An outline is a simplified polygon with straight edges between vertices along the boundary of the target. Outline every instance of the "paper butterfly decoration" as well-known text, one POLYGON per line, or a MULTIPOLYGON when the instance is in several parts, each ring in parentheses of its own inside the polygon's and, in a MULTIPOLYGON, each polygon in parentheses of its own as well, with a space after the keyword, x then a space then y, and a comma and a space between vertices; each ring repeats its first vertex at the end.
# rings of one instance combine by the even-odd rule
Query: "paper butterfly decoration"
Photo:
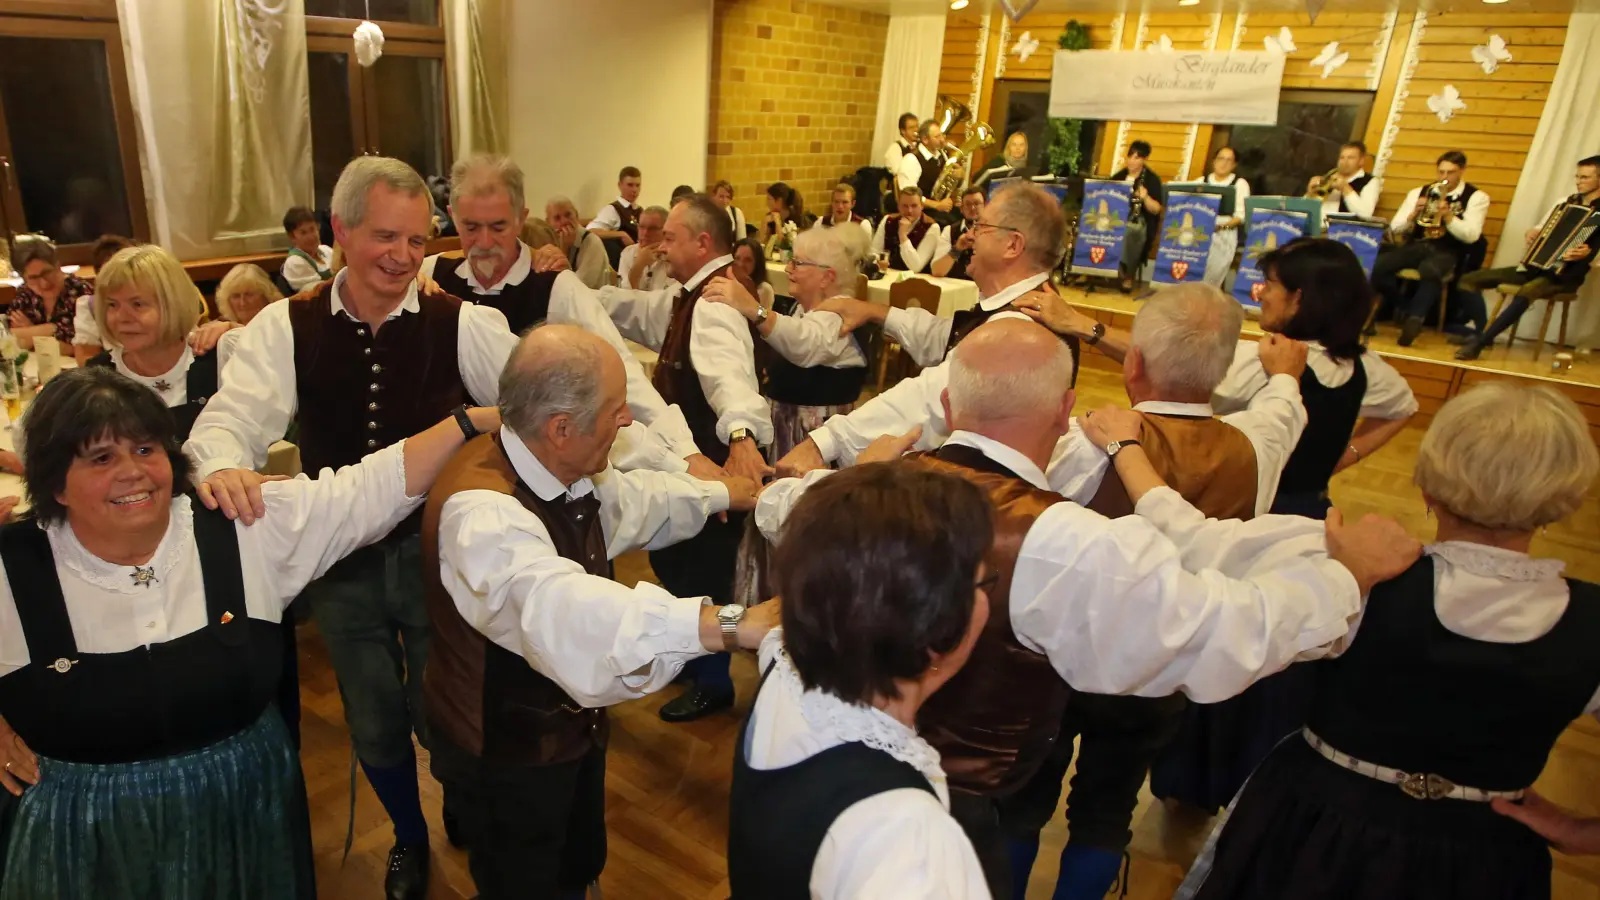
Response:
POLYGON ((1334 71, 1343 66, 1349 60, 1349 51, 1341 52, 1339 48, 1339 43, 1335 41, 1327 44, 1323 47, 1317 56, 1310 61, 1311 66, 1322 66, 1321 78, 1326 79, 1334 71))
POLYGON ((1154 53, 1174 53, 1174 48, 1172 42, 1169 36, 1163 33, 1158 39, 1147 44, 1147 52, 1154 53))
POLYGON ((1264 40, 1265 49, 1270 52, 1286 56, 1296 51, 1298 47, 1294 42, 1292 32, 1287 26, 1283 26, 1276 36, 1267 36, 1264 40))
POLYGON ((1445 84, 1440 93, 1430 96, 1427 101, 1428 108, 1436 114, 1441 122, 1448 122, 1456 112, 1466 109, 1467 105, 1461 98, 1458 90, 1453 84, 1445 84))
POLYGON ((1001 4, 1004 10, 1013 23, 1018 21, 1036 6, 1039 0, 1001 0, 1001 4))
POLYGON ((1031 32, 1025 32, 1016 41, 1011 52, 1017 55, 1020 61, 1026 62, 1028 58, 1036 52, 1040 45, 1040 40, 1031 37, 1031 32))
POLYGON ((1498 34, 1491 34, 1485 46, 1472 46, 1471 53, 1472 59, 1480 65, 1486 74, 1491 74, 1496 71, 1500 62, 1512 61, 1513 56, 1507 49, 1506 41, 1498 34))

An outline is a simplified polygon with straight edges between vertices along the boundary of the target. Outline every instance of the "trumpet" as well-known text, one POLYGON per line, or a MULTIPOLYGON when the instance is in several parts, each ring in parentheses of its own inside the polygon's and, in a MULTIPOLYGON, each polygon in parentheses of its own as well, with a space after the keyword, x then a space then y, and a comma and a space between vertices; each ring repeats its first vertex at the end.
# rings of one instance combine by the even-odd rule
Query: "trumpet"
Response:
POLYGON ((1422 230, 1425 239, 1434 239, 1443 235, 1445 231, 1442 220, 1446 199, 1447 181, 1441 180, 1429 186, 1424 193, 1425 201, 1422 211, 1416 216, 1416 226, 1422 230))
POLYGON ((1307 198, 1326 199, 1344 183, 1337 166, 1319 178, 1316 186, 1307 192, 1307 198))

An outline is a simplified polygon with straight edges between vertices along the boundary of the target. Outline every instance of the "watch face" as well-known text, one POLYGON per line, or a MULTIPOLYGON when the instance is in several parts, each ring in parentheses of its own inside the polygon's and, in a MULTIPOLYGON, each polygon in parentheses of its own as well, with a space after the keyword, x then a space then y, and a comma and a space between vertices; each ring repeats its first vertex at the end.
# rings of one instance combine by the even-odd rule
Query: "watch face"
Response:
POLYGON ((718 618, 727 621, 736 621, 743 616, 746 611, 744 606, 737 604, 730 604, 722 607, 718 612, 718 618))

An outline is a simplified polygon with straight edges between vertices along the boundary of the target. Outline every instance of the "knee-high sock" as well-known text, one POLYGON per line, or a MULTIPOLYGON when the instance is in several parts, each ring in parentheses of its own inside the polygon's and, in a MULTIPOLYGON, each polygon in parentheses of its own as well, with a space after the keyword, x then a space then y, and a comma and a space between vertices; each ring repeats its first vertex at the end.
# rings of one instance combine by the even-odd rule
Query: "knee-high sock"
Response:
POLYGON ((362 767, 370 784, 393 822, 397 843, 405 845, 427 843, 428 829, 421 808, 414 753, 407 761, 398 766, 378 768, 362 761, 362 767))
POLYGON ((1115 881, 1122 863, 1122 854, 1098 848, 1068 843, 1062 852, 1060 871, 1055 890, 1052 896, 1053 900, 1101 900, 1115 881))
POLYGON ((1035 834, 1031 839, 1007 838, 1006 843, 1007 854, 1012 874, 1013 895, 1011 900, 1025 900, 1029 880, 1039 847, 1039 837, 1035 834))

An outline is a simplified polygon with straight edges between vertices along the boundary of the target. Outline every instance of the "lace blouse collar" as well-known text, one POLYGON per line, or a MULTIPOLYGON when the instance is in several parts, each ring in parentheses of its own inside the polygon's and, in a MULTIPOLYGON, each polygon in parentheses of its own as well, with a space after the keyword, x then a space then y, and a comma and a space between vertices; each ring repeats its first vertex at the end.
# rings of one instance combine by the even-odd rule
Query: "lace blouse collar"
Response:
MULTIPOLYGON (((68 523, 63 522, 46 527, 57 566, 82 580, 102 589, 119 594, 132 594, 148 588, 131 577, 135 566, 112 563, 96 556, 83 546, 68 523)), ((156 578, 165 584, 172 569, 187 557, 193 542, 193 519, 189 496, 177 496, 172 500, 168 528, 150 562, 141 568, 153 568, 156 578)))
POLYGON ((1469 573, 1483 577, 1515 582, 1534 582, 1560 578, 1566 564, 1559 559, 1535 558, 1521 552, 1463 541, 1447 541, 1430 545, 1427 549, 1429 555, 1439 558, 1469 573))
POLYGON ((939 753, 913 730, 877 708, 849 703, 823 691, 806 689, 784 648, 779 647, 766 688, 783 691, 798 707, 806 723, 816 733, 836 739, 841 743, 858 742, 883 752, 915 768, 927 778, 943 805, 948 809, 949 797, 946 776, 941 766, 939 753))

